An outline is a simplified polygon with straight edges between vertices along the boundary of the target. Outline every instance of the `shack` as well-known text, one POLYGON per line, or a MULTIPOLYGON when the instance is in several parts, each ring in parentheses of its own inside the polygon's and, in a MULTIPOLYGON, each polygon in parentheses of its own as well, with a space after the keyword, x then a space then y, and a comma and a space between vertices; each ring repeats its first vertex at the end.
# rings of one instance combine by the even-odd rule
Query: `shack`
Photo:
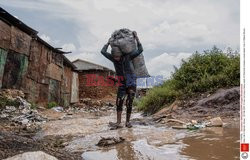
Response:
POLYGON ((53 47, 38 36, 38 32, 25 24, 23 22, 16 18, 0 7, 0 88, 6 89, 10 88, 22 90, 25 94, 28 101, 44 106, 51 102, 55 102, 61 105, 67 106, 68 104, 78 102, 78 74, 74 65, 63 55, 66 53, 53 47))
POLYGON ((98 64, 93 63, 85 60, 79 59, 76 60, 72 62, 76 67, 77 72, 78 70, 79 78, 79 99, 86 98, 103 98, 110 95, 111 96, 116 92, 117 88, 114 82, 114 85, 109 85, 109 86, 102 84, 98 84, 98 80, 103 79, 105 84, 107 81, 108 77, 115 77, 115 71, 113 71, 113 70, 98 64), (93 80, 97 82, 96 85, 90 85, 88 84, 88 80, 89 76, 92 76, 93 80))

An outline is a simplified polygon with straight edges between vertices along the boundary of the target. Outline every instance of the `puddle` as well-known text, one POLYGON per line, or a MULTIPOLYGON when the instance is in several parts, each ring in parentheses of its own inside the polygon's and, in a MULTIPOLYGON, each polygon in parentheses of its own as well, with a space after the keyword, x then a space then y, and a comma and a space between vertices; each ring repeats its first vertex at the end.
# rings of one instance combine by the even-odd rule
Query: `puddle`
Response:
POLYGON ((95 160, 99 159, 106 160, 158 160, 163 160, 172 159, 170 160, 177 159, 189 159, 181 155, 176 154, 180 149, 180 145, 167 145, 160 147, 156 147, 148 144, 146 139, 142 139, 144 140, 140 140, 133 142, 124 142, 126 143, 116 145, 113 149, 96 151, 91 151, 83 153, 82 156, 84 160, 95 160))
MULTIPOLYGON (((135 137, 136 141, 131 139, 123 143, 116 145, 112 147, 102 148, 104 149, 98 147, 94 148, 87 148, 91 151, 85 151, 82 155, 83 159, 88 160, 96 160, 100 159, 105 160, 171 160, 176 159, 183 160, 198 159, 196 160, 211 159, 217 160, 232 159, 239 159, 239 128, 208 128, 200 131, 190 131, 185 133, 185 137, 180 139, 173 143, 165 143, 164 145, 160 145, 159 146, 159 142, 156 146, 151 139, 151 144, 149 137, 135 137)), ((158 139, 157 143, 159 141, 162 143, 165 137, 156 135, 158 139)), ((176 135, 171 136, 177 137, 181 135, 180 133, 176 133, 176 135)))
MULTIPOLYGON (((239 128, 235 127, 213 128, 205 128, 197 131, 177 130, 165 127, 156 127, 152 125, 141 125, 140 123, 136 123, 132 128, 123 128, 116 130, 108 130, 108 122, 115 120, 115 115, 110 116, 96 117, 75 118, 63 120, 52 121, 44 124, 42 131, 38 134, 41 138, 45 136, 56 135, 73 135, 73 140, 67 143, 68 145, 64 148, 68 151, 82 153, 82 158, 85 160, 161 160, 172 160, 179 159, 177 160, 195 159, 199 160, 208 159, 216 160, 233 159, 239 159, 239 141, 240 137, 239 132, 239 128), (119 137, 117 136, 125 138, 125 142, 120 143, 113 146, 101 147, 95 146, 102 137, 119 137)), ((132 118, 135 119, 141 119, 142 117, 138 114, 134 114, 132 118)))
POLYGON ((240 144, 239 141, 240 137, 239 128, 209 128, 203 131, 202 131, 200 135, 198 135, 191 137, 184 138, 182 141, 183 144, 186 144, 186 148, 185 146, 181 151, 180 154, 184 155, 188 155, 188 156, 193 158, 194 159, 207 159, 222 160, 226 159, 228 160, 239 159, 239 149, 240 144))

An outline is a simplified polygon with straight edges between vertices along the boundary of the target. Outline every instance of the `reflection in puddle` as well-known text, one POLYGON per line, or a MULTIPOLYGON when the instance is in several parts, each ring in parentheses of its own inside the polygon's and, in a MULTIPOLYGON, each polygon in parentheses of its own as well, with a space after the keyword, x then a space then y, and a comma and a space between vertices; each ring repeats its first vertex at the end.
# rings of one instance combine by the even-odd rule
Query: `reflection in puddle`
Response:
POLYGON ((123 143, 105 149, 86 152, 82 154, 83 159, 88 160, 100 160, 98 159, 107 160, 178 160, 195 159, 199 160, 210 159, 217 159, 221 160, 228 159, 239 159, 239 128, 209 128, 201 131, 196 131, 187 133, 187 137, 181 139, 174 144, 166 144, 161 146, 149 144, 147 138, 142 139, 134 141, 127 141, 123 143))
POLYGON ((239 129, 237 128, 209 128, 204 131, 203 130, 203 135, 192 137, 188 137, 183 139, 181 143, 186 144, 189 146, 183 148, 180 154, 187 155, 195 159, 215 159, 224 160, 235 159, 239 159, 239 142, 240 136, 239 129), (217 131, 220 130, 220 132, 217 131))
POLYGON ((142 140, 140 140, 133 142, 124 142, 126 143, 116 145, 114 149, 111 149, 107 151, 103 150, 99 151, 94 151, 86 152, 82 154, 83 159, 88 160, 96 160, 100 159, 105 160, 157 160, 161 160, 186 159, 185 157, 178 154, 177 154, 180 150, 181 145, 176 144, 166 145, 159 147, 152 146, 148 144, 146 139, 142 140))

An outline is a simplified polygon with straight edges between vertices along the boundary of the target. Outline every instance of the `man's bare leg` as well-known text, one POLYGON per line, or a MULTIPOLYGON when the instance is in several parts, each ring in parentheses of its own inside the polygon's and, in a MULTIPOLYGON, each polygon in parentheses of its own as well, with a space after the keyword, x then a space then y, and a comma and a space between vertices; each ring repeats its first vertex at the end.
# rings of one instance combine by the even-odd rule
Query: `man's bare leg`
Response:
POLYGON ((117 106, 117 119, 116 123, 109 123, 111 127, 110 129, 112 130, 115 129, 122 128, 121 122, 122 114, 122 109, 124 98, 117 98, 116 104, 117 106))
POLYGON ((132 108, 133 100, 135 96, 135 91, 133 89, 129 89, 128 92, 128 96, 126 100, 126 106, 127 110, 126 115, 126 127, 131 128, 132 126, 130 122, 131 112, 132 114, 132 108))

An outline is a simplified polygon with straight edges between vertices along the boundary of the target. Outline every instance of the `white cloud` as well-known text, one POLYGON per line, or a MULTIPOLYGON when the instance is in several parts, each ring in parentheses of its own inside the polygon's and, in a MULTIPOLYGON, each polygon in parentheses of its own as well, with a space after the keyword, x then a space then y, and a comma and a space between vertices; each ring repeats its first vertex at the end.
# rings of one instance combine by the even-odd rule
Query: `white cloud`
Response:
POLYGON ((72 43, 69 43, 62 45, 63 52, 64 51, 68 52, 69 51, 73 52, 76 51, 76 48, 74 44, 72 43))
POLYGON ((180 64, 182 59, 185 60, 191 56, 193 54, 191 53, 164 53, 156 57, 145 63, 147 64, 147 68, 149 71, 150 75, 155 76, 159 75, 163 75, 164 78, 169 78, 171 74, 174 70, 174 66, 179 67, 180 64))
MULTIPOLYGON (((121 0, 59 0, 55 1, 47 0, 39 0, 35 1, 29 0, 12 0, 10 4, 9 0, 0 2, 6 6, 32 10, 35 15, 37 11, 42 11, 45 16, 56 21, 62 20, 71 22, 72 25, 76 25, 77 30, 72 31, 70 26, 68 30, 75 33, 73 39, 76 39, 79 45, 75 46, 76 42, 68 42, 65 36, 65 43, 60 38, 61 42, 55 45, 60 46, 67 44, 64 48, 74 50, 74 53, 67 56, 71 59, 80 58, 90 60, 96 63, 112 67, 112 63, 107 60, 99 53, 102 46, 107 41, 111 34, 116 29, 126 27, 137 31, 142 43, 144 47, 144 55, 151 74, 158 73, 169 76, 173 65, 179 64, 181 58, 184 58, 192 52, 198 50, 202 51, 213 45, 217 45, 222 48, 230 46, 234 49, 239 48, 239 1, 235 0, 204 0, 200 1, 196 0, 190 0, 186 1, 180 0, 129 0, 125 1, 121 0), (172 52, 176 54, 166 54, 172 52)), ((51 42, 50 37, 42 37, 51 42)), ((63 23, 58 26, 50 26, 60 28, 63 23)), ((32 18, 30 14, 27 17, 32 18)), ((58 34, 63 34, 58 31, 58 34)), ((51 39, 58 39, 53 37, 51 39)))
POLYGON ((39 36, 41 37, 40 38, 47 42, 48 43, 49 43, 51 42, 51 38, 48 36, 44 34, 43 34, 39 36))

